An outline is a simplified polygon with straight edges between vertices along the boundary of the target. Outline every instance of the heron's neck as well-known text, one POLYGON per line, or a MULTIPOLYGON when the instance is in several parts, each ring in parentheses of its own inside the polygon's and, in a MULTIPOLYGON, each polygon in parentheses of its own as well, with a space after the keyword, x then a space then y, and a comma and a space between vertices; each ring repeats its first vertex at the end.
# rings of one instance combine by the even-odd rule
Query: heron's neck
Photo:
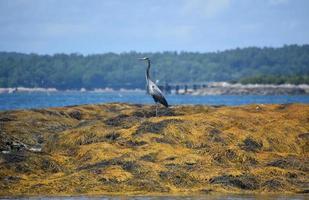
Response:
POLYGON ((151 60, 147 60, 148 64, 146 72, 146 78, 147 84, 149 82, 150 78, 149 72, 150 70, 150 64, 151 66, 150 61, 151 60))

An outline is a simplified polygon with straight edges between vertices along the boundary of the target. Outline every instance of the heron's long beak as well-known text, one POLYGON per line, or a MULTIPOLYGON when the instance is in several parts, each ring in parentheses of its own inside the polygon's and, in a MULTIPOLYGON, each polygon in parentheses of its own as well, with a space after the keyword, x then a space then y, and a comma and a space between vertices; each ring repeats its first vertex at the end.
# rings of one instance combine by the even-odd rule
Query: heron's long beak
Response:
POLYGON ((146 60, 143 58, 138 58, 138 60, 146 60))

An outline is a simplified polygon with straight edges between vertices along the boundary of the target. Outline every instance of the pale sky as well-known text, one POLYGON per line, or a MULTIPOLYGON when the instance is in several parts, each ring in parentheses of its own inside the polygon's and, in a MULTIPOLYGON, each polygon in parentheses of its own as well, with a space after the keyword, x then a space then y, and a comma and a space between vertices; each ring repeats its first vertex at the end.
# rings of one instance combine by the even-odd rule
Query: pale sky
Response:
POLYGON ((11 51, 27 53, 52 54, 57 53, 76 53, 89 54, 111 52, 121 53, 131 51, 146 52, 169 51, 190 51, 207 52, 230 49, 241 47, 256 46, 260 47, 269 46, 277 47, 286 44, 309 44, 309 0, 0 0, 0 51, 11 51))

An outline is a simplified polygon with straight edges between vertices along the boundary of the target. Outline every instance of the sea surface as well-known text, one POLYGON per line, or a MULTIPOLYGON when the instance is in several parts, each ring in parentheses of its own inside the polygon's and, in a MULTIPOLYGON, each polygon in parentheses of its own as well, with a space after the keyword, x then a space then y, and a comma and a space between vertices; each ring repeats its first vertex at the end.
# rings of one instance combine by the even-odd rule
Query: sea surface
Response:
MULTIPOLYGON (((144 92, 119 92, 115 91, 111 92, 93 92, 65 91, 61 92, 33 92, 11 93, 4 93, 0 94, 0 110, 10 110, 19 109, 38 108, 55 107, 85 104, 92 104, 114 102, 121 102, 139 104, 154 104, 153 99, 144 92)), ((239 95, 218 95, 204 96, 182 95, 166 95, 166 98, 170 105, 189 104, 219 105, 232 105, 232 106, 248 104, 276 104, 299 103, 309 104, 309 95, 290 96, 286 95, 274 96, 265 96, 247 95, 243 96, 239 95)))

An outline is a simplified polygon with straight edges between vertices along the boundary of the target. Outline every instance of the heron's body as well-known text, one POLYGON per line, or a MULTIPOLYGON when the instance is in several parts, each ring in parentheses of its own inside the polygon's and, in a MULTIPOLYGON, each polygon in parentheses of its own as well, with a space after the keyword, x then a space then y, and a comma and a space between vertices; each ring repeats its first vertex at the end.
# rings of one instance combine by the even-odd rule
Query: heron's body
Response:
POLYGON ((147 84, 148 92, 153 98, 156 103, 160 103, 166 107, 168 107, 168 104, 164 96, 163 95, 161 90, 150 80, 149 80, 147 84))
MULTIPOLYGON (((150 78, 149 72, 150 70, 150 59, 148 58, 142 58, 142 59, 147 61, 148 67, 147 65, 146 76, 147 87, 146 89, 148 94, 150 94, 153 98, 156 104, 160 103, 166 107, 168 107, 169 106, 164 96, 162 91, 159 88, 150 78)), ((156 110, 156 115, 157 113, 157 108, 156 110)))

